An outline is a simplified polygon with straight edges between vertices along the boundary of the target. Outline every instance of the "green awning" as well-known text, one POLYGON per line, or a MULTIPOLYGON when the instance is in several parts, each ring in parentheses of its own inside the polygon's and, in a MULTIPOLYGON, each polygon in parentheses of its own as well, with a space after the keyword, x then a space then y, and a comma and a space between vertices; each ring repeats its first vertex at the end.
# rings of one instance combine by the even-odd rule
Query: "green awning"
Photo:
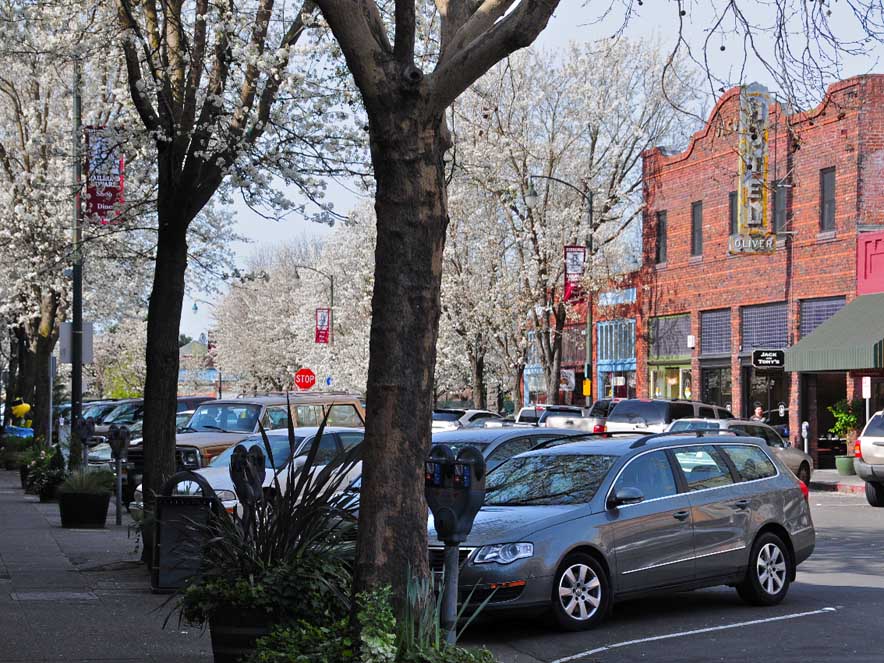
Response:
POLYGON ((842 371, 865 369, 884 368, 884 293, 860 296, 844 307, 805 338, 785 352, 785 370, 799 372, 842 371))

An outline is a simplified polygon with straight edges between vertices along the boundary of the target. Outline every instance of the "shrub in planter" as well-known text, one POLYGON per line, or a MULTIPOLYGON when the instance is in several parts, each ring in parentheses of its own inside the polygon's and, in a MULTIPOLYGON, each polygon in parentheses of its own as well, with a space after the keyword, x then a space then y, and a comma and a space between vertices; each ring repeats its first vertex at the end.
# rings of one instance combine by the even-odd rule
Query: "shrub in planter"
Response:
POLYGON ((855 474, 853 465, 854 447, 859 431, 859 416, 862 411, 862 401, 856 399, 852 401, 844 399, 827 408, 834 417, 835 421, 829 432, 840 438, 846 438, 846 452, 844 456, 836 456, 836 467, 840 475, 851 475, 855 474))
MULTIPOLYGON (((253 451, 246 455, 244 447, 233 452, 230 471, 242 503, 232 515, 222 510, 204 526, 194 522, 190 527, 195 541, 210 541, 201 551, 200 573, 181 591, 175 608, 184 622, 210 627, 215 663, 239 660, 254 651, 256 640, 277 625, 305 619, 331 623, 348 614, 355 545, 355 512, 336 498, 339 490, 358 461, 359 446, 324 465, 316 463, 317 441, 308 452, 299 470, 286 472, 284 481, 279 479, 287 463, 274 463, 270 444, 264 435, 264 446, 274 472, 271 490, 262 490, 265 473, 264 456, 257 460, 253 451)), ((298 447, 293 430, 289 430, 291 449, 298 447)), ((324 422, 314 440, 321 439, 324 422)))
POLYGON ((65 480, 66 476, 64 457, 56 444, 51 450, 42 449, 36 457, 29 464, 26 490, 40 496, 41 501, 47 501, 54 499, 57 487, 65 480))
POLYGON ((104 528, 106 520, 110 497, 113 489, 114 481, 114 474, 107 470, 90 471, 82 470, 71 475, 57 489, 62 527, 71 528, 104 528))

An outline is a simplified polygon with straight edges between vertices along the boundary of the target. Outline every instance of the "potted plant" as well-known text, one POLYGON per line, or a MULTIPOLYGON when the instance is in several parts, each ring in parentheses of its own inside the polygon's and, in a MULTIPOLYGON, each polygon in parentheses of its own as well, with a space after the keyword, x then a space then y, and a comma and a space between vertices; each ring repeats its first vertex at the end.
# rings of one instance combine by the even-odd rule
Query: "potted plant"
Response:
POLYGON ((114 486, 114 474, 108 470, 87 470, 83 469, 71 474, 57 490, 62 528, 104 528, 111 494, 114 486))
POLYGON ((65 463, 63 455, 58 445, 54 445, 52 450, 42 450, 29 464, 26 490, 39 496, 41 502, 47 502, 55 499, 57 489, 66 478, 65 463))
POLYGON ((829 412, 835 417, 835 423, 829 430, 835 437, 846 439, 846 448, 845 455, 835 457, 836 469, 840 475, 846 476, 855 474, 853 461, 854 457, 854 446, 859 433, 858 429, 859 421, 860 404, 858 400, 850 401, 843 399, 828 408, 829 412))
MULTIPOLYGON (((247 455, 245 447, 235 450, 230 469, 241 505, 231 513, 221 509, 203 525, 193 522, 188 528, 194 540, 212 542, 201 549, 200 571, 179 594, 175 607, 181 621, 210 628, 215 663, 233 663, 253 654, 258 638, 268 635, 275 626, 305 619, 331 621, 344 617, 348 612, 355 546, 355 517, 352 504, 338 499, 339 491, 358 460, 358 445, 327 464, 315 463, 324 423, 298 469, 287 472, 284 481, 279 477, 294 461, 274 462, 269 442, 264 434, 264 447, 271 469, 265 471, 264 456, 254 446, 247 455), (273 472, 270 486, 264 485, 266 472, 273 472)), ((288 429, 291 452, 298 446, 292 428, 288 429)))

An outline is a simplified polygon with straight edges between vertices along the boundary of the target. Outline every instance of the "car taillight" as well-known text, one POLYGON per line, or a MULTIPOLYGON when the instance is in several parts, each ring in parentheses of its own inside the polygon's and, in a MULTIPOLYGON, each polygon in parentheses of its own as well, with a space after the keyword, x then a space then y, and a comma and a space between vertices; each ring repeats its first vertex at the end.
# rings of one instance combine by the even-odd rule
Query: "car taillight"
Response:
POLYGON ((806 502, 810 501, 809 500, 809 489, 807 485, 803 481, 799 480, 798 480, 803 496, 806 502))
POLYGON ((863 460, 861 445, 861 438, 857 438, 854 448, 854 457, 863 460))
POLYGON ((593 433, 604 433, 606 432, 606 428, 604 424, 595 424, 593 428, 593 433))

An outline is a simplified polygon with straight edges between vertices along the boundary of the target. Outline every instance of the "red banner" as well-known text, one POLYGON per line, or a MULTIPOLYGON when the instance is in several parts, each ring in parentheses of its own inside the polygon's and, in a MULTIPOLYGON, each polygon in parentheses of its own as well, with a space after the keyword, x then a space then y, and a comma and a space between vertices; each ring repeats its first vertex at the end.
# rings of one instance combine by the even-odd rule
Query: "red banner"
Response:
POLYGON ((584 274, 584 270, 586 255, 586 247, 574 245, 564 246, 564 260, 565 264, 564 277, 564 297, 565 301, 569 301, 579 295, 581 290, 581 282, 584 274))
POLYGON ((331 309, 327 308, 316 308, 315 337, 315 343, 320 344, 328 344, 330 339, 331 319, 331 309))
POLYGON ((104 225, 111 223, 121 214, 118 205, 123 203, 124 173, 124 157, 117 152, 116 146, 112 146, 103 131, 103 127, 92 126, 85 129, 87 157, 86 168, 86 182, 85 213, 87 217, 104 225))

